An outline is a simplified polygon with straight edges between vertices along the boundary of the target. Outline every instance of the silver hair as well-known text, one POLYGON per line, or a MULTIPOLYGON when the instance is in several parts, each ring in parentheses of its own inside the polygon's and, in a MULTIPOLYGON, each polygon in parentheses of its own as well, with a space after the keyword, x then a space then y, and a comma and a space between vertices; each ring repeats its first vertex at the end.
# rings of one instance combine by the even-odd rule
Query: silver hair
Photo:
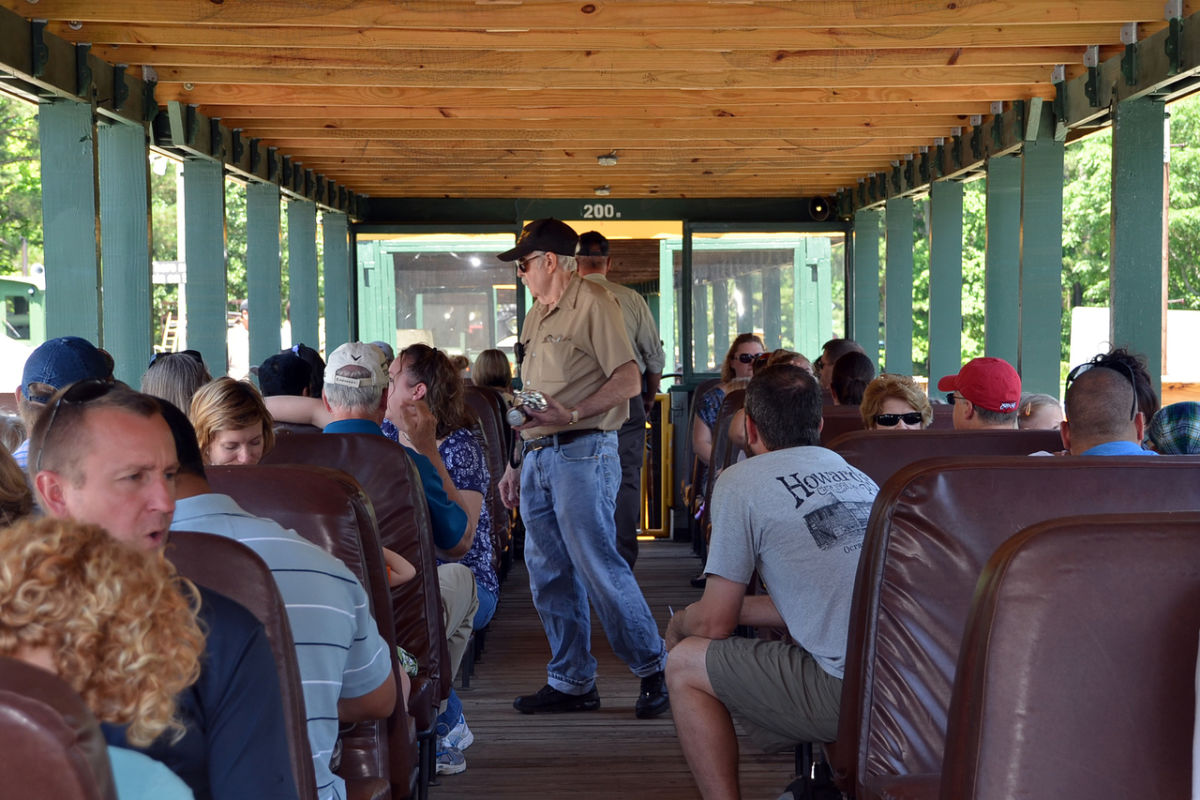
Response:
MULTIPOLYGON (((381 385, 373 386, 347 387, 327 380, 324 386, 324 394, 330 406, 337 409, 372 413, 380 404, 385 386, 381 385)), ((371 372, 367 368, 350 365, 339 369, 338 373, 350 378, 371 378, 371 372)))

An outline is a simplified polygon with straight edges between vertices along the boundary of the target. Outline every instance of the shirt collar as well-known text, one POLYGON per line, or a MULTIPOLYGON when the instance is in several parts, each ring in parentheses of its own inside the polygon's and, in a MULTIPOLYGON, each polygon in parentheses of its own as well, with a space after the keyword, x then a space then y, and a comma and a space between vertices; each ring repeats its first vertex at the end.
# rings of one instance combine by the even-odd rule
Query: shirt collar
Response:
POLYGON ((177 500, 171 527, 177 529, 187 529, 185 524, 187 520, 216 514, 244 516, 248 514, 228 495, 217 493, 205 493, 177 500))
POLYGON ((1148 455, 1158 455, 1152 451, 1145 450, 1136 443, 1125 440, 1106 442, 1091 448, 1079 454, 1083 456, 1108 456, 1131 455, 1135 456, 1148 455))
POLYGON ((384 436, 383 432, 379 425, 372 420, 362 419, 345 419, 331 422, 323 429, 323 433, 329 434, 334 433, 357 433, 384 436))

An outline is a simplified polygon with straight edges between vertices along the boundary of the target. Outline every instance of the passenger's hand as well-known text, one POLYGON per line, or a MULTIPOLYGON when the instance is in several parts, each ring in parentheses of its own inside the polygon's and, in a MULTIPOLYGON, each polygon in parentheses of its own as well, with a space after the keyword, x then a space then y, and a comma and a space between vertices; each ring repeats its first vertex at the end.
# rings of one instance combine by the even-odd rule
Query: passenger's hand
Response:
POLYGON ((515 509, 519 507, 519 497, 520 475, 519 469, 514 468, 510 465, 506 467, 505 472, 498 485, 501 499, 505 507, 511 509, 515 509))
POLYGON ((436 426, 437 422, 428 406, 422 402, 404 404, 399 409, 398 418, 392 420, 398 429, 407 435, 414 449, 425 455, 437 452, 436 435, 436 426))
POLYGON ((664 637, 666 649, 669 651, 687 636, 683 631, 686 608, 680 610, 670 617, 664 637))
POLYGON ((570 424, 571 412, 551 395, 544 395, 548 406, 544 411, 534 411, 530 406, 523 406, 524 410, 532 417, 526 424, 521 426, 518 430, 528 427, 543 426, 558 426, 570 424))

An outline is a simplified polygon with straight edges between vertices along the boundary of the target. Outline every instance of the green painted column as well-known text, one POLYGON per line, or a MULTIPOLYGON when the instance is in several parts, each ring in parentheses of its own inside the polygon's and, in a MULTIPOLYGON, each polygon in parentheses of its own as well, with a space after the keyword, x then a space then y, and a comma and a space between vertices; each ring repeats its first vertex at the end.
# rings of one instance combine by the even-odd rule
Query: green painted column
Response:
POLYGON ((987 356, 1002 358, 1014 365, 1019 361, 1020 264, 1021 156, 1001 156, 990 159, 987 165, 985 283, 985 352, 987 356))
POLYGON ((963 221, 963 185, 956 181, 936 181, 931 186, 929 359, 929 376, 931 384, 945 375, 956 374, 961 366, 962 350, 962 243, 963 221))
POLYGON ((782 324, 781 299, 781 279, 779 267, 772 266, 764 269, 761 274, 762 288, 762 309, 765 350, 770 351, 781 348, 782 324))
POLYGON ((813 237, 807 241, 807 263, 810 269, 816 290, 815 297, 815 325, 816 341, 811 349, 815 353, 822 344, 835 336, 832 326, 832 313, 833 309, 832 290, 831 240, 826 237, 813 237))
POLYGON ((281 313, 280 192, 277 185, 269 183, 251 183, 246 186, 247 285, 249 318, 250 366, 258 365, 281 350, 281 313))
POLYGON ((692 306, 693 312, 691 339, 694 357, 693 371, 700 372, 708 371, 707 364, 712 358, 709 347, 709 338, 711 317, 708 298, 709 287, 705 284, 698 283, 693 286, 694 293, 692 306))
POLYGON ((222 164, 205 159, 187 159, 184 165, 184 195, 186 282, 186 330, 188 347, 199 351, 213 376, 224 375, 228 369, 227 348, 227 295, 224 212, 224 178, 222 164))
POLYGON ((913 201, 909 198, 897 198, 886 201, 886 218, 885 325, 885 349, 884 366, 889 373, 911 375, 913 369, 912 354, 913 332, 912 316, 913 310, 914 235, 913 218, 913 201))
POLYGON ((1015 365, 1021 374, 1023 391, 1059 395, 1061 377, 1062 305, 1062 222, 1064 143, 1046 139, 1025 142, 1022 181, 1022 229, 1021 246, 1019 364, 1015 365))
POLYGON ((97 126, 99 161, 102 273, 104 346, 115 360, 115 378, 137 387, 153 351, 153 332, 151 312, 151 248, 150 237, 148 155, 146 132, 142 127, 118 123, 102 123, 97 126))
POLYGON ((676 359, 676 341, 677 321, 674 262, 673 251, 665 240, 660 240, 659 257, 659 276, 660 298, 659 330, 666 358, 664 373, 677 372, 681 371, 676 359))
POLYGON ((851 337, 862 346, 865 352, 878 367, 880 360, 879 338, 881 309, 880 284, 880 263, 879 254, 881 213, 876 210, 860 210, 854 216, 852 247, 853 269, 851 277, 851 288, 853 303, 851 310, 851 337))
POLYGON ((397 326, 394 267, 391 254, 384 252, 378 240, 368 240, 357 243, 358 277, 358 338, 363 341, 395 341, 397 326))
POLYGON ((714 281, 712 285, 712 304, 711 311, 713 336, 714 340, 713 351, 714 361, 719 365, 727 352, 731 343, 730 328, 729 324, 730 316, 729 280, 722 278, 714 281))
POLYGON ((90 104, 65 100, 39 103, 39 120, 46 298, 46 337, 51 338, 76 334, 98 344, 102 341, 100 306, 101 290, 100 258, 97 225, 97 186, 94 124, 90 104))
MULTIPOLYGON (((339 212, 327 212, 322 215, 324 258, 325 331, 327 350, 331 351, 341 344, 353 340, 353 326, 350 285, 352 269, 349 258, 349 224, 347 215, 339 212)), ((493 308, 490 312, 490 319, 494 320, 495 316, 493 308)), ((387 339, 395 347, 393 339, 387 339)))
POLYGON ((1157 391, 1161 391, 1164 309, 1163 266, 1164 118, 1165 108, 1163 103, 1148 97, 1118 102, 1113 122, 1111 259, 1110 276, 1111 340, 1114 346, 1125 346, 1132 352, 1143 355, 1157 391))
POLYGON ((316 205, 307 201, 291 201, 287 204, 289 259, 289 292, 293 343, 301 342, 319 350, 319 304, 318 269, 316 239, 316 205))

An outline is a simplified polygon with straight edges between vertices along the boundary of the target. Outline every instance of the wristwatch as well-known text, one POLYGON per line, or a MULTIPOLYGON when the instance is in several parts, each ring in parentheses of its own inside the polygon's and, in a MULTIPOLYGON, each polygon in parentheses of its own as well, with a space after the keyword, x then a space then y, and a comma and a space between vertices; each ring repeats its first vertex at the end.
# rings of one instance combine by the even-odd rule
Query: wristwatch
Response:
POLYGON ((579 420, 579 412, 578 408, 572 408, 570 411, 570 417, 567 425, 572 425, 576 424, 579 420))

